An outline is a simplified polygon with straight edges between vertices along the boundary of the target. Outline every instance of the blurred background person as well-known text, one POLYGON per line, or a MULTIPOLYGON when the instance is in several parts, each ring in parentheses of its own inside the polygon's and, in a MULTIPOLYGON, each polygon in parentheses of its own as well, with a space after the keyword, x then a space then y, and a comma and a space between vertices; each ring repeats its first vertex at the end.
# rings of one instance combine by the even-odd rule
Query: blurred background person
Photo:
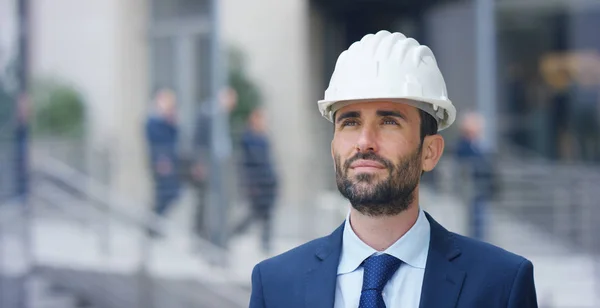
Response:
MULTIPOLYGON (((103 300, 111 298, 116 307, 133 307, 130 296, 138 296, 129 274, 118 281, 89 278, 89 271, 120 275, 122 260, 134 268, 139 267, 138 247, 149 225, 144 218, 152 216, 165 227, 164 237, 151 239, 157 255, 150 255, 152 280, 186 299, 166 299, 158 292, 151 297, 156 306, 172 307, 183 301, 198 307, 230 307, 227 303, 210 301, 212 289, 227 295, 223 300, 235 299, 236 289, 250 290, 249 276, 256 261, 264 258, 253 231, 258 225, 221 248, 223 233, 230 233, 250 208, 241 181, 241 136, 247 128, 247 118, 253 107, 261 104, 269 118, 269 138, 273 161, 277 162, 278 190, 273 215, 272 254, 278 254, 306 241, 327 234, 346 216, 345 201, 335 185, 330 148, 332 132, 311 103, 327 88, 327 77, 335 68, 338 53, 375 29, 404 32, 440 54, 436 61, 449 74, 445 80, 459 110, 475 110, 485 118, 484 154, 493 155, 494 183, 502 184, 486 207, 485 240, 535 260, 540 299, 552 294, 553 307, 600 307, 600 253, 598 189, 600 166, 592 160, 600 109, 588 104, 589 92, 574 95, 571 86, 578 83, 584 69, 600 68, 600 40, 594 29, 600 28, 600 0, 518 1, 469 0, 395 1, 283 1, 52 1, 0 0, 0 169, 0 194, 14 198, 18 150, 15 138, 17 99, 22 88, 14 82, 27 79, 32 111, 27 143, 28 207, 45 214, 30 221, 35 237, 30 251, 39 252, 27 268, 35 269, 34 278, 46 278, 36 269, 50 266, 59 270, 49 283, 68 283, 69 292, 93 302, 93 307, 109 307, 103 300), (156 105, 151 89, 159 84, 177 91, 177 161, 186 178, 175 204, 170 205, 165 218, 154 215, 156 166, 150 168, 146 126, 148 110, 156 105), (220 129, 224 116, 218 116, 211 134, 209 120, 202 124, 219 149, 206 149, 206 155, 193 151, 199 115, 203 102, 214 103, 215 89, 231 85, 239 97, 230 118, 230 133, 220 129), (213 272, 205 255, 226 256, 235 283, 225 284, 213 272), (214 171, 212 153, 229 153, 233 154, 214 171), (193 225, 202 223, 210 236, 200 240, 193 225), (204 186, 205 191, 195 189, 192 171, 204 186), (78 289, 95 290, 105 281, 101 292, 79 294, 78 289), (72 271, 70 264, 90 264, 90 268, 72 271), (196 160, 204 160, 204 168, 193 169, 196 160), (100 232, 108 218, 111 232, 100 232), (124 292, 124 285, 131 286, 133 292, 124 292)), ((423 174, 422 204, 443 224, 461 234, 470 236, 472 200, 458 194, 467 181, 456 180, 457 156, 445 154, 434 172, 423 174)), ((8 269, 20 268, 24 259, 12 245, 21 242, 20 222, 2 211, 1 258, 8 269)), ((455 154, 461 132, 458 125, 443 133, 450 153, 455 154)), ((2 283, 3 295, 17 294, 8 283, 2 283)), ((2 296, 1 308, 16 308, 7 303, 2 296)), ((19 212, 20 208, 0 206, 3 210, 19 212)), ((247 307, 247 295, 241 294, 242 306, 247 307)))
POLYGON ((149 148, 149 154, 152 174, 154 182, 154 212, 159 215, 164 216, 168 211, 171 205, 179 195, 180 185, 177 172, 178 168, 177 145, 178 147, 178 131, 176 117, 176 96, 172 89, 162 87, 156 90, 154 97, 154 111, 148 118, 146 125, 146 136, 149 148))
POLYGON ((15 131, 15 136, 14 140, 15 144, 15 175, 16 197, 22 199, 25 197, 28 191, 29 183, 29 172, 28 163, 29 159, 28 150, 29 152, 28 142, 30 131, 29 127, 30 121, 30 109, 29 100, 26 94, 20 94, 17 104, 17 121, 15 131))
POLYGON ((492 196, 493 182, 493 169, 489 159, 486 155, 481 147, 479 142, 481 138, 483 129, 483 119, 481 115, 474 112, 470 112, 465 115, 460 124, 460 135, 456 149, 456 156, 463 169, 465 175, 471 184, 471 190, 466 192, 468 203, 468 211, 469 215, 468 219, 470 228, 469 232, 471 237, 485 241, 486 225, 487 205, 492 196))
POLYGON ((233 236, 238 235, 246 231, 251 224, 256 223, 261 224, 261 248, 266 255, 271 252, 272 245, 271 241, 272 235, 272 222, 273 212, 277 194, 278 181, 273 162, 270 143, 267 132, 267 123, 264 110, 259 107, 251 112, 248 122, 248 126, 241 139, 241 164, 242 184, 248 200, 250 204, 249 212, 233 230, 233 236))

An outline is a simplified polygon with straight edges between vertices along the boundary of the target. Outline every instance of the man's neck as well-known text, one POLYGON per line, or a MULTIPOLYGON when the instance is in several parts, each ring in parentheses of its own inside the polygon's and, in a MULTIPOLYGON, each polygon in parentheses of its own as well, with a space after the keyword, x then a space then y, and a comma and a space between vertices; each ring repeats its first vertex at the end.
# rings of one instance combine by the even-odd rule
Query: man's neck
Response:
POLYGON ((350 215, 350 224, 355 234, 367 245, 380 252, 384 251, 392 245, 406 233, 416 223, 419 213, 418 198, 415 198, 415 201, 410 205, 408 209, 395 216, 390 216, 374 217, 365 215, 352 208, 350 215))

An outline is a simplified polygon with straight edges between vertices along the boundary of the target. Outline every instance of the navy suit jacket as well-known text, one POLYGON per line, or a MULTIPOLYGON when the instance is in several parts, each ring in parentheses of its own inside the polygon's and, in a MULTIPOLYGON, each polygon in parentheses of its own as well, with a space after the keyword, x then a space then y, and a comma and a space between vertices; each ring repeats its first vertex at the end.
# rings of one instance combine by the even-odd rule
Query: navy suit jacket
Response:
MULTIPOLYGON (((489 244, 465 237, 448 231, 426 213, 431 227, 430 243, 421 295, 420 308, 492 308, 496 307, 525 308, 537 307, 537 303, 532 264, 529 260, 489 244)), ((337 278, 337 269, 341 252, 344 223, 330 235, 312 241, 273 258, 261 262, 254 267, 252 274, 252 290, 249 308, 333 308, 334 304, 337 278)))

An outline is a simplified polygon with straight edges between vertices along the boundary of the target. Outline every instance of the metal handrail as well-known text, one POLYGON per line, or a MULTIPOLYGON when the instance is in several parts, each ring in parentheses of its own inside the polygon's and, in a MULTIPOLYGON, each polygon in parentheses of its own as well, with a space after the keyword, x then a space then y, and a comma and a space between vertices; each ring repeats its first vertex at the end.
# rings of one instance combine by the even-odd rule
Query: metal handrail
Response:
MULTIPOLYGON (((248 303, 246 301, 242 301, 237 298, 231 296, 224 293, 222 289, 218 287, 214 287, 210 285, 205 285, 204 287, 213 293, 213 294, 240 306, 244 306, 248 303)), ((84 289, 88 291, 98 291, 110 293, 108 288, 104 284, 102 281, 98 281, 94 280, 93 282, 84 286, 84 289)), ((61 200, 50 200, 54 198, 58 198, 58 195, 36 194, 35 197, 40 199, 46 203, 50 203, 60 207, 59 204, 61 204, 61 200)), ((124 298, 114 294, 106 294, 110 296, 105 297, 107 302, 115 306, 119 303, 125 301, 124 298)), ((191 298, 194 298, 194 294, 190 294, 184 291, 170 290, 170 293, 176 292, 179 296, 191 298)), ((147 308, 144 304, 139 307, 147 308)), ((74 219, 80 219, 78 216, 74 219)), ((156 285, 161 285, 159 284, 153 284, 156 285)))
MULTIPOLYGON (((561 163, 543 159, 524 159, 518 160, 499 158, 492 162, 495 166, 497 190, 492 203, 503 209, 517 215, 522 208, 543 206, 548 208, 552 221, 544 226, 558 235, 564 234, 563 230, 573 228, 578 232, 574 235, 579 246, 586 251, 593 251, 593 239, 591 235, 594 228, 594 223, 591 218, 595 205, 594 200, 600 197, 600 192, 588 183, 596 183, 600 178, 600 168, 586 163, 561 163), (569 215, 569 205, 576 206, 578 210, 576 220, 565 220, 569 215)), ((473 184, 472 178, 467 178, 463 181, 453 181, 452 188, 445 190, 464 201, 468 201, 469 196, 459 188, 473 184)), ((446 168, 455 169, 460 163, 452 157, 447 157, 445 161, 446 168)), ((534 222, 539 226, 539 222, 534 222)))
MULTIPOLYGON (((36 157, 32 163, 32 171, 43 176, 59 180, 63 183, 95 201, 90 204, 108 212, 111 218, 117 218, 131 225, 147 230, 160 231, 159 225, 169 225, 169 229, 178 231, 183 233, 187 231, 174 224, 170 224, 162 217, 149 210, 144 210, 136 212, 130 209, 137 208, 144 208, 139 206, 131 206, 136 203, 123 196, 118 194, 106 186, 60 161, 49 157, 36 157)), ((214 254, 220 257, 227 257, 228 253, 226 250, 213 244, 206 240, 196 236, 194 240, 200 243, 214 254)))
MULTIPOLYGON (((63 184, 93 201, 84 203, 107 215, 107 219, 117 219, 144 232, 148 230, 160 231, 159 225, 167 226, 178 233, 186 231, 174 225, 170 225, 161 217, 148 210, 134 212, 131 200, 119 195, 109 188, 60 161, 47 157, 35 157, 32 161, 31 173, 50 179, 59 181, 63 184)), ((193 240, 212 256, 225 261, 229 255, 228 251, 192 234, 193 240)), ((227 268, 214 268, 210 269, 223 280, 231 282, 228 286, 234 288, 238 287, 232 274, 227 268)), ((147 242, 143 246, 142 270, 146 271, 149 254, 149 239, 145 237, 147 242)), ((239 301, 240 307, 247 304, 247 299, 227 298, 234 302, 239 301)), ((219 287, 206 286, 215 294, 219 294, 219 287)), ((167 237, 166 244, 172 244, 167 237)))

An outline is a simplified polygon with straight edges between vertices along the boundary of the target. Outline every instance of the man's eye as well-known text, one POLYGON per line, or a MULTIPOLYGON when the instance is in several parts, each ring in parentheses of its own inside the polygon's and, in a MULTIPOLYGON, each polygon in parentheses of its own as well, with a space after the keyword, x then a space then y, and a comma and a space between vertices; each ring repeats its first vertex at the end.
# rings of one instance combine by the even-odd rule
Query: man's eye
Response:
POLYGON ((355 126, 357 123, 357 121, 353 120, 346 120, 344 121, 343 121, 341 125, 342 127, 349 126, 355 126))
POLYGON ((387 119, 383 121, 383 124, 390 125, 397 125, 397 121, 391 119, 387 119))

